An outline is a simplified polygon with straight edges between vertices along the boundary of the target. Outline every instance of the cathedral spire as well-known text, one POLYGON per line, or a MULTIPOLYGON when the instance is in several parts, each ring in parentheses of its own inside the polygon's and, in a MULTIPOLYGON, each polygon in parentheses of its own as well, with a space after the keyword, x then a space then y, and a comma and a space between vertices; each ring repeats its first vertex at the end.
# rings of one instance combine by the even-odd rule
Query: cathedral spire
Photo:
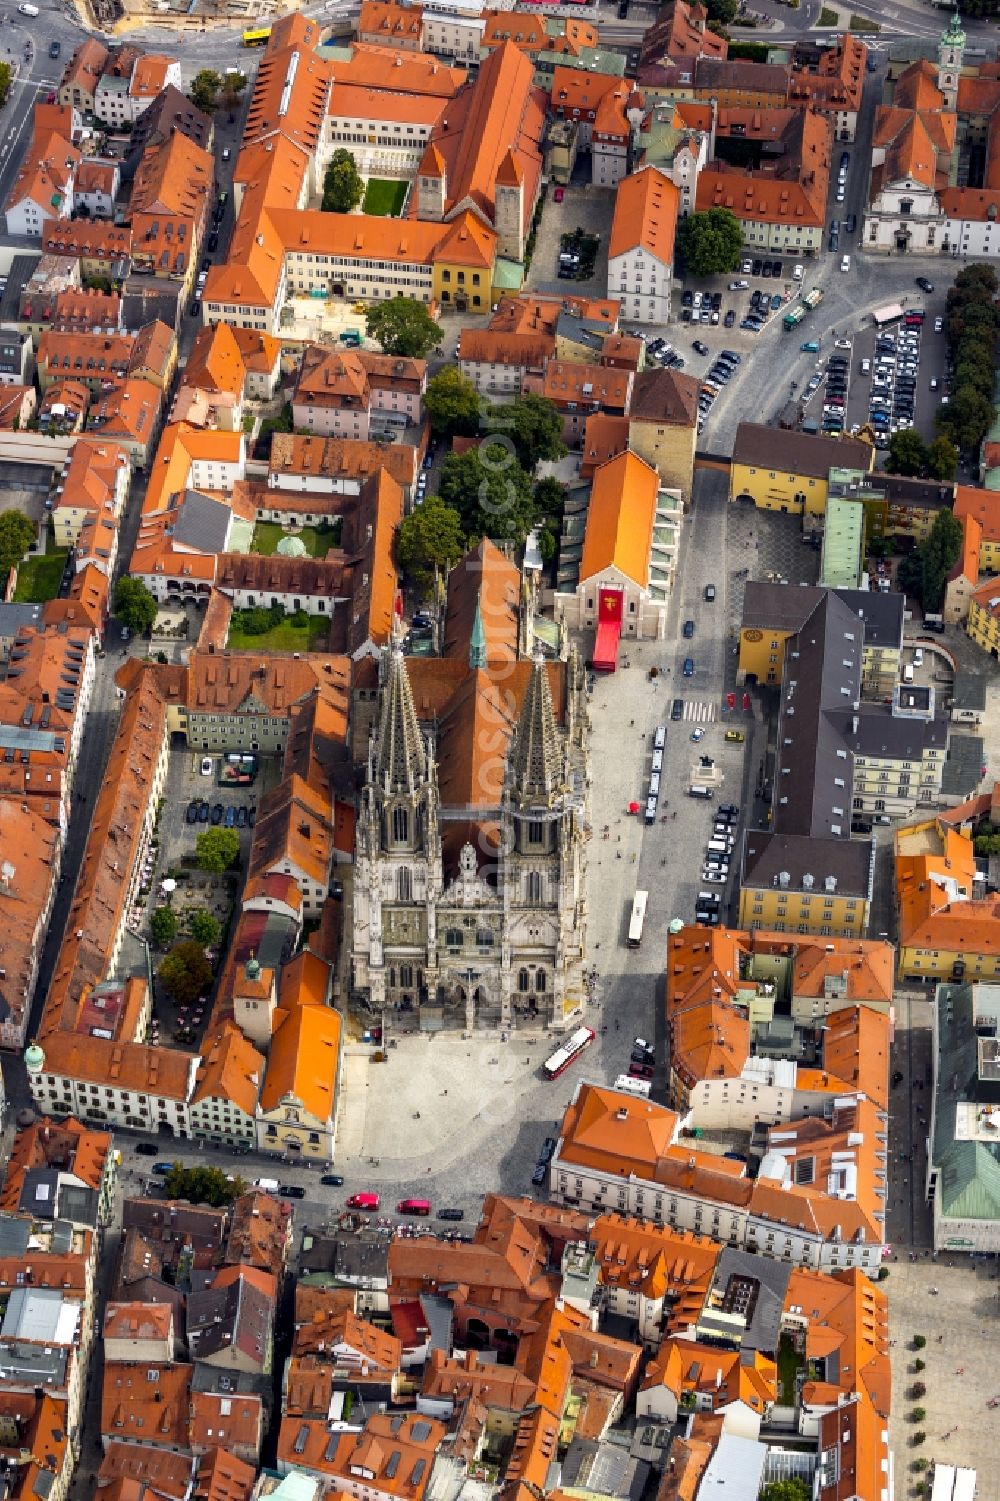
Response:
POLYGON ((386 793, 413 792, 426 780, 427 772, 426 748, 420 731, 403 654, 397 646, 389 651, 387 670, 382 690, 379 716, 376 729, 373 771, 373 779, 386 793))
POLYGON ((469 657, 469 665, 472 670, 483 669, 487 668, 487 643, 481 615, 480 600, 477 595, 475 614, 470 638, 469 657))
POLYGON ((541 653, 534 657, 531 677, 520 716, 512 737, 509 754, 509 763, 514 789, 523 799, 548 801, 561 782, 561 756, 547 673, 541 653))

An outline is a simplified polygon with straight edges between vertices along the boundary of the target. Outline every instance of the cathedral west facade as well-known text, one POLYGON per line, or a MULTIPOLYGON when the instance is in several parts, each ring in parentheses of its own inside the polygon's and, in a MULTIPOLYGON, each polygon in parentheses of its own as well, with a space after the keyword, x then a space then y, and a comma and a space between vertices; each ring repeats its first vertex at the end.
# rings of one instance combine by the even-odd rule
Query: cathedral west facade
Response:
POLYGON ((588 719, 582 667, 575 656, 547 663, 539 656, 494 661, 483 633, 478 601, 468 655, 441 690, 441 660, 407 659, 397 647, 385 650, 379 665, 374 717, 356 830, 352 959, 354 988, 367 994, 372 1009, 410 1013, 422 1028, 531 1025, 561 1030, 579 1017, 585 996, 588 719))

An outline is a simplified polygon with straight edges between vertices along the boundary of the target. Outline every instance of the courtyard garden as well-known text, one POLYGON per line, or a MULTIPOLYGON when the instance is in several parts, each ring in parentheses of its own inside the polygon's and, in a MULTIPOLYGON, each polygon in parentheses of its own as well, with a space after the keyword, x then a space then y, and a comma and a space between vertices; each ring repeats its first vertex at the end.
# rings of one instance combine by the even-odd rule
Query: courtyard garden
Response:
POLYGON ((361 210, 366 214, 397 217, 401 212, 406 198, 407 182, 401 181, 372 178, 367 181, 361 210))
POLYGON ((341 532, 341 520, 338 516, 334 521, 316 526, 304 526, 291 531, 285 529, 277 522, 258 522, 255 527, 251 544, 251 552, 269 556, 276 554, 282 541, 287 538, 299 539, 303 545, 305 554, 314 558, 323 558, 330 549, 339 545, 341 532))

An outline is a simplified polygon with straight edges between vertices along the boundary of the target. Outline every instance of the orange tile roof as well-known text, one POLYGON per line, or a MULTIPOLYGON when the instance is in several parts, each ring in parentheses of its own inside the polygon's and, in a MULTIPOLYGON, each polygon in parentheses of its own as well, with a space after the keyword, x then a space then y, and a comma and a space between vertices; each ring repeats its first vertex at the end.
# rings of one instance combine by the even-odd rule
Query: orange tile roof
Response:
POLYGON ((585 581, 614 568, 641 588, 647 588, 659 482, 657 472, 637 455, 627 452, 599 466, 594 475, 580 567, 580 580, 585 581))
POLYGON ((167 1501, 188 1501, 192 1479, 193 1461, 187 1454, 175 1453, 152 1445, 110 1441, 106 1446, 98 1474, 102 1495, 105 1486, 124 1479, 133 1479, 147 1487, 152 1496, 167 1501))
POLYGON ((287 1096, 293 1097, 313 1119, 321 1123, 332 1121, 335 1112, 337 1083, 340 1069, 341 1027, 339 1014, 331 1007, 306 1004, 297 1006, 280 1025, 272 1039, 259 1106, 262 1115, 278 1110, 287 1096))
POLYGON ((655 167, 648 166, 623 179, 618 186, 608 254, 612 259, 639 246, 669 267, 673 264, 675 231, 680 195, 674 183, 655 167))
POLYGON ((173 1310, 170 1304, 131 1302, 112 1302, 106 1305, 102 1334, 102 1340, 116 1339, 143 1340, 166 1340, 173 1335, 173 1310))
POLYGON ((75 170, 81 159, 81 153, 70 141, 53 129, 39 125, 36 120, 35 130, 6 200, 7 210, 29 200, 43 210, 45 219, 57 218, 67 202, 75 170))
POLYGON ((942 110, 945 103, 945 97, 937 84, 938 73, 936 64, 927 59, 921 59, 906 68, 898 79, 893 89, 892 100, 894 107, 906 110, 942 110))
POLYGON ((421 1501, 430 1480, 434 1457, 447 1432, 446 1425, 415 1413, 394 1414, 373 1413, 360 1432, 345 1432, 333 1445, 326 1421, 282 1422, 278 1445, 279 1463, 300 1467, 323 1476, 338 1477, 346 1485, 351 1484, 351 1476, 360 1473, 369 1477, 367 1484, 383 1495, 389 1495, 401 1501, 421 1501))
POLYGON ((664 1315, 668 1327, 682 1330, 695 1321, 700 1313, 711 1284, 721 1249, 718 1243, 705 1236, 653 1225, 614 1214, 601 1215, 594 1223, 590 1232, 600 1270, 600 1281, 604 1287, 636 1292, 651 1300, 665 1300, 664 1315))
POLYGON ((64 1120, 39 1119, 30 1126, 19 1129, 15 1136, 0 1197, 0 1211, 16 1212, 24 1182, 24 1175, 29 1171, 59 1164, 61 1171, 97 1193, 102 1188, 112 1143, 111 1133, 90 1129, 70 1117, 64 1120))
POLYGON ((234 330, 223 322, 199 329, 184 368, 182 378, 183 384, 212 392, 221 392, 237 398, 242 396, 245 382, 246 368, 234 330))
POLYGON ((134 99, 148 98, 153 99, 166 87, 168 70, 173 66, 176 60, 164 54, 149 53, 140 55, 135 65, 129 87, 129 95, 134 99))
POLYGON ((763 1417, 777 1397, 777 1369, 774 1361, 756 1349, 745 1353, 738 1349, 726 1349, 685 1339, 667 1338, 661 1345, 654 1359, 647 1365, 642 1385, 644 1390, 659 1386, 666 1386, 680 1403, 685 1397, 709 1399, 714 1410, 740 1400, 763 1417))
POLYGON ((975 518, 981 524, 983 541, 1000 544, 1000 493, 971 486, 960 485, 956 487, 953 513, 960 520, 968 516, 975 518))
MULTIPOLYGON (((532 61, 512 43, 504 42, 490 52, 481 64, 475 81, 466 85, 450 103, 446 115, 432 133, 432 142, 444 159, 446 174, 446 204, 449 211, 468 201, 491 225, 496 220, 495 187, 501 165, 510 150, 513 154, 524 185, 523 199, 525 231, 533 213, 542 167, 542 142, 545 126, 545 98, 533 85, 532 61)), ((417 214, 416 194, 410 213, 417 214)))
POLYGON ((796 942, 792 987, 795 997, 823 997, 828 976, 846 981, 846 998, 853 1002, 891 1003, 893 992, 893 950, 891 945, 878 941, 833 937, 822 944, 803 937, 796 942))
MULTIPOLYGON (((835 1386, 845 1393, 863 1392, 882 1416, 888 1419, 891 1409, 888 1304, 886 1294, 857 1268, 828 1274, 797 1267, 791 1272, 785 1294, 783 1311, 786 1315, 793 1309, 806 1322, 805 1353, 807 1360, 823 1360, 835 1386)), ((810 1382, 803 1389, 803 1400, 811 1401, 810 1382)))
POLYGON ((191 1106, 213 1100, 227 1101, 252 1119, 255 1111, 265 1064, 264 1058, 236 1027, 227 1022, 213 1037, 205 1040, 191 1098, 191 1106))
MULTIPOLYGON (((632 371, 566 360, 548 360, 537 393, 559 405, 570 402, 598 407, 602 405, 627 411, 633 384, 632 371)), ((534 381, 529 388, 534 389, 534 381)))
MULTIPOLYGON (((282 252, 296 252, 331 256, 352 257, 427 265, 439 260, 482 268, 491 267, 495 254, 494 231, 467 211, 446 224, 373 215, 350 215, 322 214, 309 210, 271 210, 269 218, 282 252)), ((210 296, 211 277, 210 273, 205 295, 210 296)))
POLYGON ((484 29, 480 41, 481 48, 492 49, 509 42, 532 57, 541 51, 559 54, 579 56, 585 48, 599 47, 599 30, 592 22, 580 20, 574 17, 554 17, 522 11, 500 10, 483 10, 484 29), (563 30, 554 34, 549 27, 552 20, 560 22, 563 30))
MULTIPOLYGON (((755 111, 752 117, 760 123, 753 135, 770 139, 769 121, 773 117, 782 127, 775 139, 780 141, 784 151, 764 169, 751 172, 716 161, 704 169, 698 178, 697 211, 724 206, 744 220, 817 228, 825 225, 827 192, 830 171, 831 125, 829 117, 813 109, 755 111)), ((731 118, 746 123, 746 111, 730 111, 731 118)))
POLYGON ((514 333, 489 329, 465 328, 459 333, 458 356, 460 361, 531 369, 541 373, 547 360, 555 353, 555 339, 550 333, 514 333))
POLYGON ((188 1448, 188 1406, 191 1395, 193 1366, 183 1363, 148 1365, 119 1362, 104 1362, 101 1410, 101 1433, 106 1443, 115 1439, 156 1445, 170 1449, 184 1450, 188 1448), (150 1381, 148 1371, 155 1371, 156 1379, 150 1381))
POLYGON ((706 1079, 740 1077, 751 1054, 751 1027, 745 1012, 722 1000, 713 1000, 672 1013, 669 1026, 671 1069, 689 1088, 706 1079))
POLYGON ((245 1395, 233 1396, 214 1391, 191 1391, 190 1407, 189 1446, 194 1452, 206 1452, 219 1444, 238 1457, 251 1461, 256 1467, 263 1433, 263 1405, 260 1397, 245 1395))
POLYGON ((47 253, 92 259, 99 258, 110 260, 130 256, 132 240, 132 226, 120 226, 101 219, 50 222, 42 234, 42 248, 47 253))
POLYGON ((110 392, 104 394, 96 401, 88 414, 88 428, 99 429, 101 437, 148 445, 155 434, 160 412, 162 393, 157 387, 142 379, 130 378, 110 392))
MULTIPOLYGON (((436 124, 448 107, 448 101, 436 95, 401 92, 391 88, 391 74, 387 74, 387 82, 381 88, 348 83, 334 83, 327 111, 330 119, 388 121, 394 125, 431 127, 436 124)), ((412 6, 400 7, 412 15, 412 6)), ((376 0, 381 9, 383 0, 376 0)))

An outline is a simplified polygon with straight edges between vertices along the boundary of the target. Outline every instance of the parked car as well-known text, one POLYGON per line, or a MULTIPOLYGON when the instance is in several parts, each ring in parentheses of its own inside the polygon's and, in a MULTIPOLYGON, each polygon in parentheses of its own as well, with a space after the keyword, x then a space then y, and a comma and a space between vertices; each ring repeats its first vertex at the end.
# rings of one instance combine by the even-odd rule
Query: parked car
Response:
POLYGON ((236 810, 234 806, 230 806, 225 811, 223 823, 225 828, 234 828, 236 819, 236 810))
POLYGON ((693 619, 686 619, 683 624, 682 629, 682 634, 685 639, 691 639, 695 631, 695 623, 693 619))
POLYGON ((704 599, 708 602, 714 601, 716 597, 716 586, 713 584, 707 584, 704 589, 704 599))
POLYGON ((464 1220, 464 1210, 460 1208, 445 1207, 438 1211, 436 1218, 441 1221, 449 1221, 456 1222, 464 1220))
POLYGON ((216 826, 221 823, 225 813, 224 805, 220 803, 216 803, 211 810, 211 823, 216 826))
POLYGON ((546 1136, 538 1159, 539 1163, 546 1163, 550 1162, 555 1152, 557 1143, 555 1138, 546 1136))
POLYGON ((344 1182, 344 1178, 337 1174, 328 1173, 321 1176, 320 1181, 322 1185, 337 1187, 343 1186, 344 1182))
POLYGON ((154 1175, 162 1177, 166 1177, 173 1171, 174 1163, 161 1161, 153 1164, 151 1170, 154 1175))
POLYGON ((725 732, 724 737, 725 741, 731 743, 744 743, 746 738, 744 732, 738 730, 730 729, 725 732))
POLYGON ((194 800, 188 804, 185 816, 186 822, 190 825, 196 823, 198 820, 200 805, 200 800, 194 800))
POLYGON ((542 1163, 538 1163, 535 1167, 532 1173, 531 1180, 532 1185, 539 1186, 545 1184, 549 1170, 548 1164, 542 1163))
POLYGON ((279 1190, 281 1195, 286 1198, 303 1199, 306 1197, 306 1189, 297 1185, 281 1185, 279 1190))
POLYGON ((156 1155, 159 1149, 156 1143, 148 1142, 139 1142, 136 1146, 136 1152, 141 1155, 156 1155))
POLYGON ((199 808, 198 819, 198 823, 208 823, 210 815, 210 808, 207 801, 202 801, 199 808))

